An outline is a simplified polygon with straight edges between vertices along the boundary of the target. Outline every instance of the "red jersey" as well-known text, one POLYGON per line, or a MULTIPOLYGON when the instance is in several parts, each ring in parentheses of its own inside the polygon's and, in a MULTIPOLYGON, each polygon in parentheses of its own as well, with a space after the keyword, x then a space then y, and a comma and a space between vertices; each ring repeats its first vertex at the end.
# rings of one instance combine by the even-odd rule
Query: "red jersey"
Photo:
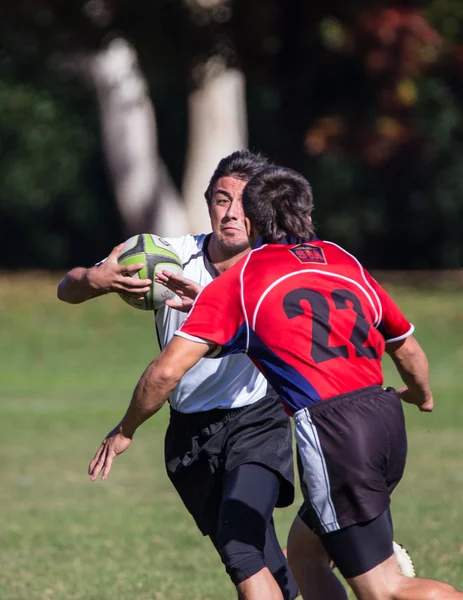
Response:
POLYGON ((265 245, 254 250, 205 288, 198 297, 188 317, 176 334, 191 339, 212 341, 219 346, 216 356, 245 352, 262 372, 291 412, 328 398, 372 385, 383 385, 381 362, 386 342, 397 341, 413 333, 414 329, 384 289, 369 275, 356 258, 332 242, 316 240, 298 245, 278 244, 265 245))

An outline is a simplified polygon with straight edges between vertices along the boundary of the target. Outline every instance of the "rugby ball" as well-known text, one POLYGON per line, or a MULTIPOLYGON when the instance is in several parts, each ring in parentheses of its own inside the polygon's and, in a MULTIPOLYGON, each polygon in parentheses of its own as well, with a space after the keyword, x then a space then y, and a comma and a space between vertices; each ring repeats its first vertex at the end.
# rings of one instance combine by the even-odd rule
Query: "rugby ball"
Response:
POLYGON ((174 297, 174 293, 164 286, 155 282, 155 273, 164 269, 181 275, 183 271, 182 262, 171 245, 160 236, 145 233, 133 236, 125 242, 118 259, 120 265, 129 265, 137 263, 144 263, 143 267, 132 276, 144 279, 152 279, 151 291, 145 293, 141 299, 123 292, 119 293, 120 297, 132 307, 142 310, 156 310, 164 306, 165 301, 174 297))

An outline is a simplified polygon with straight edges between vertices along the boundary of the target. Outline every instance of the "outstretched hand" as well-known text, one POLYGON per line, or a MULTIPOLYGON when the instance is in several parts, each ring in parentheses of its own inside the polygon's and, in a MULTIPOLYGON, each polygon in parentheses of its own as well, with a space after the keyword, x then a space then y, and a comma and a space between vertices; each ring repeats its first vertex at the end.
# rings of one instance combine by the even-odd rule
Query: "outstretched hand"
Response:
POLYGON ((166 301, 165 304, 170 307, 186 313, 190 310, 199 292, 203 289, 201 285, 182 276, 173 273, 167 270, 163 270, 155 274, 155 282, 160 283, 175 293, 180 299, 180 301, 172 299, 166 301))
POLYGON ((103 441, 88 468, 88 473, 92 481, 95 481, 98 477, 102 470, 102 480, 106 480, 107 477, 111 469, 114 458, 125 451, 129 446, 132 440, 120 433, 120 427, 118 426, 110 432, 103 441))
POLYGON ((130 265, 120 265, 117 261, 124 244, 116 245, 105 261, 96 266, 89 269, 88 278, 91 285, 98 290, 106 293, 111 292, 122 292, 131 296, 141 297, 150 290, 151 283, 151 279, 141 279, 132 276, 144 266, 143 262, 130 265))
POLYGON ((432 412, 434 406, 434 402, 433 397, 431 392, 426 395, 418 391, 416 391, 407 387, 402 387, 397 390, 402 400, 407 403, 416 405, 420 411, 425 412, 432 412))

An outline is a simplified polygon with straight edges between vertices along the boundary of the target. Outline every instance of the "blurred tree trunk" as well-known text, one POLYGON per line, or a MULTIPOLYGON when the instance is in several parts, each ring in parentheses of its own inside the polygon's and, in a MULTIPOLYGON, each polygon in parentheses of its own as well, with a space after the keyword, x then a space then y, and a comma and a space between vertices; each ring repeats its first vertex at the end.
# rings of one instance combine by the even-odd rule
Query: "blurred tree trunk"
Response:
POLYGON ((183 0, 189 20, 189 53, 187 57, 188 69, 192 85, 188 100, 189 129, 187 155, 182 188, 183 197, 188 214, 191 232, 198 233, 210 230, 210 222, 204 194, 212 174, 222 158, 237 150, 247 146, 247 115, 245 91, 245 78, 243 72, 236 66, 238 61, 235 42, 234 13, 235 6, 233 0, 183 0))
POLYGON ((190 93, 189 100, 189 132, 187 158, 183 184, 183 197, 187 208, 191 233, 198 233, 210 230, 210 222, 204 194, 212 174, 221 158, 247 145, 247 131, 244 75, 239 69, 227 68, 218 58, 213 58, 204 66, 205 72, 201 86, 190 93))
POLYGON ((102 49, 90 54, 87 71, 96 90, 99 104, 103 144, 108 167, 111 174, 116 199, 128 236, 145 231, 167 236, 184 235, 188 229, 185 211, 178 192, 158 151, 156 118, 146 81, 139 67, 135 49, 125 38, 117 37, 102 49))
POLYGON ((198 233, 210 230, 210 223, 204 194, 212 174, 221 158, 247 145, 246 103, 245 98, 245 82, 243 73, 239 69, 227 68, 218 58, 213 58, 204 66, 205 72, 201 86, 191 92, 188 102, 189 124, 188 151, 183 186, 183 197, 187 208, 191 232, 198 233))

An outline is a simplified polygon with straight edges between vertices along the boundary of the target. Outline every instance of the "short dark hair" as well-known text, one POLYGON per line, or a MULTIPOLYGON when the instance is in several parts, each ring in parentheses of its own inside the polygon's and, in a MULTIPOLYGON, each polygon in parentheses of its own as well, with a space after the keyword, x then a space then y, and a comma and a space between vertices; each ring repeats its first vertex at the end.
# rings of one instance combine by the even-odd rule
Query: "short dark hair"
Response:
POLYGON ((310 218, 313 207, 312 189, 307 179, 297 172, 287 168, 272 166, 260 172, 250 179, 243 191, 243 208, 245 214, 257 228, 267 243, 275 243, 289 235, 304 239, 311 239, 314 234, 314 227, 310 218))
POLYGON ((220 161, 212 176, 205 194, 208 205, 211 203, 213 189, 217 181, 223 177, 234 177, 246 181, 270 165, 268 159, 261 153, 256 154, 246 149, 242 149, 231 154, 220 161))

